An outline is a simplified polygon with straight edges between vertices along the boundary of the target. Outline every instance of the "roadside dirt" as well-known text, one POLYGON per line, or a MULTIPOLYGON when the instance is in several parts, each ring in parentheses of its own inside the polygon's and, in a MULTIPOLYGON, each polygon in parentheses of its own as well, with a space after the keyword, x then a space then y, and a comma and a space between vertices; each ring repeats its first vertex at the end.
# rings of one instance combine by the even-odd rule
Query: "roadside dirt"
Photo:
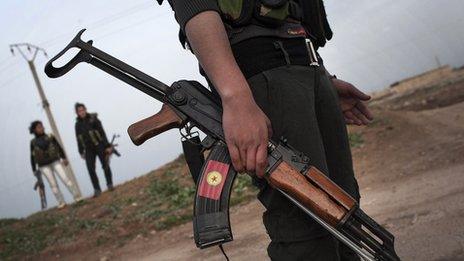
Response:
MULTIPOLYGON (((360 144, 353 151, 356 174, 360 185, 362 197, 361 204, 366 213, 390 230, 396 236, 396 249, 402 260, 434 260, 439 261, 464 260, 464 82, 459 82, 431 90, 416 90, 414 95, 409 94, 398 98, 375 102, 372 106, 376 119, 370 127, 354 127, 349 130, 361 137, 360 144), (426 99, 429 93, 433 99, 426 99)), ((48 249, 32 259, 101 260, 225 260, 218 247, 202 250, 196 249, 193 239, 191 222, 166 231, 152 231, 136 237, 123 245, 115 244, 102 247, 77 247, 73 249, 48 249)), ((231 219, 235 240, 224 247, 231 260, 267 260, 266 248, 269 241, 261 221, 263 209, 256 199, 246 204, 237 206, 231 209, 231 219)))

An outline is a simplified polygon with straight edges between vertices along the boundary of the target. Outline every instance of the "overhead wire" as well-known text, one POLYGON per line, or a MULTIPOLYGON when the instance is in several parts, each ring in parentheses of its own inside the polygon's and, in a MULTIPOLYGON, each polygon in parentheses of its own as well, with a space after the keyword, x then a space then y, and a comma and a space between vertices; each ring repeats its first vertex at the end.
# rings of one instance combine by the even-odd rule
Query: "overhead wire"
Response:
POLYGON ((15 81, 13 80, 19 79, 19 77, 27 73, 27 70, 22 70, 22 71, 9 78, 5 81, 1 83, 0 84, 0 89, 2 89, 7 86, 13 82, 15 81))
POLYGON ((108 33, 98 36, 97 36, 93 39, 101 39, 105 38, 114 34, 128 29, 133 28, 142 24, 150 21, 155 20, 162 17, 168 15, 166 14, 162 14, 160 15, 152 16, 132 24, 128 26, 123 27, 108 33))
MULTIPOLYGON (((88 30, 93 30, 99 28, 117 21, 141 11, 146 10, 147 7, 155 4, 151 1, 136 5, 130 8, 111 15, 107 16, 89 24, 83 26, 90 29, 88 30)), ((59 40, 69 37, 74 35, 74 31, 69 33, 64 33, 51 38, 51 39, 40 42, 39 45, 44 46, 52 46, 59 42, 59 40)))

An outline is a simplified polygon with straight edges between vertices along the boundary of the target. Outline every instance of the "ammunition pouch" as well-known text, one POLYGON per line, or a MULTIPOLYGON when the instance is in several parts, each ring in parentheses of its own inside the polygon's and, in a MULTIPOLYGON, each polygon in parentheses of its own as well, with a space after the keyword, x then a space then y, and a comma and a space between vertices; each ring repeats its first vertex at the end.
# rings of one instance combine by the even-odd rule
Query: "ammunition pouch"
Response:
POLYGON ((253 16, 254 6, 255 0, 246 1, 248 0, 218 0, 218 5, 225 21, 230 25, 234 27, 238 27, 243 26, 250 24, 251 20, 253 16))
POLYGON ((218 0, 218 5, 225 21, 232 27, 240 27, 258 23, 268 27, 275 27, 280 26, 287 22, 289 18, 291 18, 296 21, 301 21, 302 15, 302 11, 296 2, 289 0, 218 0))
POLYGON ((261 0, 262 4, 267 6, 271 8, 279 8, 284 6, 288 1, 289 0, 261 0))
POLYGON ((103 140, 99 131, 95 130, 89 130, 88 132, 89 138, 90 136, 91 141, 95 147, 96 146, 99 145, 103 140))

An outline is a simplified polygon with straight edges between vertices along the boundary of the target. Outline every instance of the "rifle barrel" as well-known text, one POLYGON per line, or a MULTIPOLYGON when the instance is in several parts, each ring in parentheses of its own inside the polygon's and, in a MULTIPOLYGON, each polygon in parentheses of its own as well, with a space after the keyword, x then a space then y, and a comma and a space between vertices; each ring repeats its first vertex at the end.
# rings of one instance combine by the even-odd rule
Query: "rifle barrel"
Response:
POLYGON ((91 59, 88 63, 115 77, 132 86, 150 96, 162 102, 164 101, 165 91, 168 87, 167 86, 165 90, 163 87, 161 91, 156 87, 148 84, 129 74, 101 60, 96 56, 91 59))
POLYGON ((103 62, 115 68, 121 72, 129 75, 134 78, 138 79, 145 84, 154 88, 159 92, 166 93, 169 86, 154 78, 133 67, 122 61, 104 52, 95 47, 90 44, 80 40, 76 45, 81 49, 86 51, 103 62))

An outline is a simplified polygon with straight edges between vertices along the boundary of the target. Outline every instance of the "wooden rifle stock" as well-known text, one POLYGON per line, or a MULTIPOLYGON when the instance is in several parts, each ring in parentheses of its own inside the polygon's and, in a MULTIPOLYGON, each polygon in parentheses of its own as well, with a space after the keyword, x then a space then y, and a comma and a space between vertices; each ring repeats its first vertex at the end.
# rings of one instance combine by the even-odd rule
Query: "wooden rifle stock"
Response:
POLYGON ((162 108, 158 113, 154 115, 139 121, 129 126, 128 133, 133 143, 137 146, 143 144, 147 140, 160 134, 168 130, 175 128, 181 128, 185 123, 183 119, 179 116, 174 111, 169 105, 163 104, 162 108))

